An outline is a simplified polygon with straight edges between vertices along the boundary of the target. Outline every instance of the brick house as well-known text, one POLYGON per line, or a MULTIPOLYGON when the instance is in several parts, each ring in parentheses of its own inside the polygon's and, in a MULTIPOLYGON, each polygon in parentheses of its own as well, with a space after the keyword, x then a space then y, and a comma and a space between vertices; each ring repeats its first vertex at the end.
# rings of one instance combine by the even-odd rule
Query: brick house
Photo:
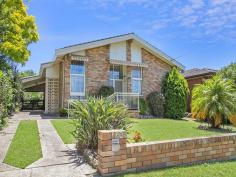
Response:
POLYGON ((41 91, 45 93, 45 113, 52 113, 56 112, 61 108, 68 106, 68 101, 72 99, 85 99, 89 95, 95 93, 104 85, 109 85, 114 87, 115 93, 126 94, 131 98, 137 95, 146 97, 152 91, 161 91, 161 82, 166 73, 174 66, 176 66, 182 69, 183 67, 180 63, 173 59, 156 48, 133 33, 117 36, 69 46, 55 50, 55 54, 54 61, 41 64, 39 75, 31 77, 23 78, 23 86, 26 91, 41 91))
POLYGON ((183 74, 188 83, 188 85, 190 92, 188 99, 187 106, 187 111, 190 112, 191 112, 191 103, 192 91, 195 85, 198 84, 202 84, 204 81, 213 77, 217 71, 217 70, 206 68, 199 69, 197 68, 192 68, 194 69, 186 70, 183 74))

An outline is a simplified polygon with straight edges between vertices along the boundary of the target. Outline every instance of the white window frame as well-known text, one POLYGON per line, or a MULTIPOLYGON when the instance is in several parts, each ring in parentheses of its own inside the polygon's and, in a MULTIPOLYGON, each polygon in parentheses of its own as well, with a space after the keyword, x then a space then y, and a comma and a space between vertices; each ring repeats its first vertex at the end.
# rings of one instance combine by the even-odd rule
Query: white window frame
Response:
MULTIPOLYGON (((114 89, 115 91, 115 82, 117 81, 121 81, 122 83, 122 91, 120 92, 123 92, 123 79, 116 79, 110 78, 110 73, 109 76, 109 81, 112 81, 112 86, 114 89)), ((116 65, 112 64, 112 68, 114 72, 114 66, 117 66, 121 67, 122 76, 124 74, 123 67, 124 66, 116 65)), ((108 71, 111 72, 111 70, 108 71)), ((111 69, 111 66, 110 67, 111 69)))
POLYGON ((86 62, 82 61, 84 66, 84 74, 71 74, 70 72, 70 96, 85 96, 85 90, 86 86, 85 85, 86 85, 85 80, 85 76, 86 70, 85 63, 86 62), (72 89, 71 85, 72 87, 71 80, 71 76, 77 76, 81 77, 82 76, 84 80, 84 89, 83 88, 84 92, 73 92, 71 91, 72 89))
POLYGON ((133 68, 131 71, 131 92, 133 93, 137 93, 141 95, 142 95, 142 82, 143 78, 142 80, 143 75, 142 72, 142 68, 133 68), (133 88, 133 81, 140 81, 140 92, 134 92, 132 88, 133 88), (135 70, 138 69, 140 70, 140 75, 141 77, 140 78, 136 78, 132 76, 132 71, 135 70))

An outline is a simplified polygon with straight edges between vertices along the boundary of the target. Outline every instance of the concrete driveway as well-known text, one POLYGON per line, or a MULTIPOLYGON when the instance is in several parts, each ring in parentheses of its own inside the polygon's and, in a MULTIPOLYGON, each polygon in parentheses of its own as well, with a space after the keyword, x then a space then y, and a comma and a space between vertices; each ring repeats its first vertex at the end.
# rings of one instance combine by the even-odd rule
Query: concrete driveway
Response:
POLYGON ((0 132, 0 142, 1 146, 0 151, 0 177, 63 177, 76 177, 93 176, 97 171, 85 163, 83 157, 77 155, 75 145, 65 145, 50 122, 50 119, 53 117, 44 116, 40 113, 21 112, 13 117, 10 121, 8 127, 4 131, 0 132), (3 161, 11 141, 14 136, 17 127, 20 120, 24 120, 27 119, 33 119, 37 120, 39 131, 43 157, 29 166, 25 169, 20 169, 4 164, 3 161))

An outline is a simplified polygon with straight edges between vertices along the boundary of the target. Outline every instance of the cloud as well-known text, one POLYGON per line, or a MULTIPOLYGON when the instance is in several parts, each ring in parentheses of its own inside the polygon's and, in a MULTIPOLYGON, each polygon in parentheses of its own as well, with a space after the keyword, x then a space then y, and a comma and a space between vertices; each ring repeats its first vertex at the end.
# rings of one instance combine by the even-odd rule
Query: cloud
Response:
POLYGON ((68 1, 79 4, 80 7, 94 9, 100 12, 96 19, 109 22, 123 21, 121 20, 129 21, 129 23, 136 23, 138 18, 141 24, 135 24, 140 26, 140 28, 145 28, 149 31, 151 30, 155 32, 164 29, 179 29, 179 31, 186 31, 191 30, 191 35, 199 37, 211 37, 215 38, 219 37, 221 40, 224 35, 224 39, 236 37, 235 30, 236 32, 236 0, 167 0, 169 1, 163 0, 66 0, 68 1), (128 16, 124 15, 120 15, 121 12, 126 12, 128 16), (108 11, 113 13, 107 13, 108 11))

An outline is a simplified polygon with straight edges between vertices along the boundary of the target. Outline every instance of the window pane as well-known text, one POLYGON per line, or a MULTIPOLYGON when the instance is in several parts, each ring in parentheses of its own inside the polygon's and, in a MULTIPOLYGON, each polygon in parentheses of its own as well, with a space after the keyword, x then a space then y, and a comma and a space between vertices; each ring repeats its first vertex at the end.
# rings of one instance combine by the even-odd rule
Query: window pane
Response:
POLYGON ((114 65, 110 66, 110 70, 109 77, 111 79, 122 79, 123 76, 121 75, 123 74, 122 71, 122 67, 120 66, 112 66, 114 65))
POLYGON ((79 76, 71 75, 71 92, 84 92, 84 78, 83 76, 79 76))
POLYGON ((135 93, 141 93, 141 81, 139 80, 132 80, 132 92, 135 93))
POLYGON ((115 83, 115 89, 114 87, 115 91, 116 92, 122 92, 122 81, 118 80, 116 80, 115 83))
POLYGON ((80 61, 72 61, 70 66, 70 70, 71 74, 84 74, 85 71, 84 62, 80 61))
POLYGON ((133 69, 132 72, 132 78, 141 78, 141 70, 137 68, 138 69, 133 69))

